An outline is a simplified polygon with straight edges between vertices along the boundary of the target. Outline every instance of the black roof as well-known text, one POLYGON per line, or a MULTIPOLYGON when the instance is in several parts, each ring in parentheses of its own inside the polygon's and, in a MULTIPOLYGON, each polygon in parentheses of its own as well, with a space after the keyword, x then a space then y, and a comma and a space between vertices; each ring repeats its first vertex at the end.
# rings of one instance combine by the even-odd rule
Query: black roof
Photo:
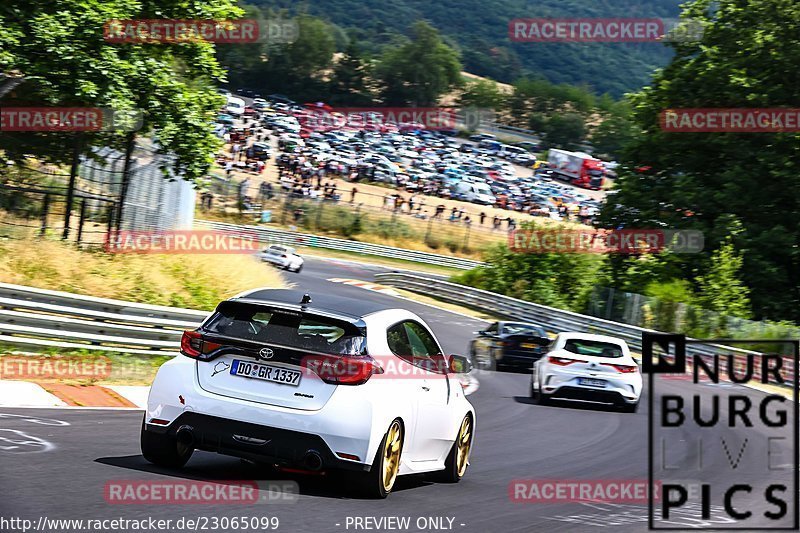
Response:
POLYGON ((383 304, 365 299, 355 299, 328 294, 289 289, 261 289, 235 299, 241 301, 250 301, 254 303, 263 302, 271 302, 288 305, 294 307, 299 307, 303 296, 307 293, 311 298, 311 303, 306 305, 307 310, 311 312, 318 311, 327 314, 346 316, 357 318, 383 310, 395 308, 394 306, 383 304))

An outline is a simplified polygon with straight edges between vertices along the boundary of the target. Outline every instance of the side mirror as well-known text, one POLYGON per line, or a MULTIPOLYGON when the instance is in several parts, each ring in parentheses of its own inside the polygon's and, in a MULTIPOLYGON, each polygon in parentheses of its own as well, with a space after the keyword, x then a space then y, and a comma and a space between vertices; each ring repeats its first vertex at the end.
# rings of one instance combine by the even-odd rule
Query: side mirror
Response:
POLYGON ((448 358, 448 372, 455 374, 466 374, 472 371, 473 367, 470 359, 464 356, 460 355, 450 355, 448 358))

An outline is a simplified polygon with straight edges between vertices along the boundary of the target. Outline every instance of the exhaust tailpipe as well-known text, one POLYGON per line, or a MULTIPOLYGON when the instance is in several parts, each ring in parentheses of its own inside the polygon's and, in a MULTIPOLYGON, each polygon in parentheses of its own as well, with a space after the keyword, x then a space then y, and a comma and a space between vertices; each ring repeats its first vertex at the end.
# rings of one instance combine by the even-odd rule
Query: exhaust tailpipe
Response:
POLYGON ((322 469, 323 465, 323 460, 320 454, 315 450, 309 450, 305 455, 303 461, 303 465, 309 470, 314 471, 318 471, 322 469))
POLYGON ((193 427, 186 425, 179 427, 176 436, 178 442, 188 447, 194 447, 195 443, 195 438, 193 432, 193 427))

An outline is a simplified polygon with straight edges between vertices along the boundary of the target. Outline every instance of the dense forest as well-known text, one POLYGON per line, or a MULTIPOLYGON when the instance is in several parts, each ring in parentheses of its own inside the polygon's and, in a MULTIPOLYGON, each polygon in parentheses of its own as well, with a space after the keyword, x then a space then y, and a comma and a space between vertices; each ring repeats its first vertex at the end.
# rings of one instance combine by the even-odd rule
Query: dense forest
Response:
POLYGON ((639 89, 649 81, 654 69, 666 65, 672 55, 671 49, 659 43, 598 43, 540 44, 511 42, 508 36, 508 21, 517 18, 578 18, 582 17, 677 18, 682 0, 544 0, 534 3, 523 0, 495 0, 489 3, 479 0, 397 0, 393 2, 371 2, 360 0, 249 0, 248 3, 264 8, 284 9, 291 13, 306 12, 328 21, 367 46, 369 54, 377 54, 408 33, 410 22, 424 19, 441 32, 446 42, 458 50, 466 71, 508 83, 522 77, 538 77, 556 83, 585 84, 598 94, 607 93, 616 96, 639 89))

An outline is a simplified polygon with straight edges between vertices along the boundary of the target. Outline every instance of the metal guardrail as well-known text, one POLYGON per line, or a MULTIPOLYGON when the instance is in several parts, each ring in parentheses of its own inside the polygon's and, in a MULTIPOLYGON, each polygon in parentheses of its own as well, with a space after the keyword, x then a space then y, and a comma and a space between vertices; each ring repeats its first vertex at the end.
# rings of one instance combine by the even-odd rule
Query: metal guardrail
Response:
MULTIPOLYGON (((624 339, 634 351, 641 352, 642 332, 656 332, 648 329, 564 310, 530 302, 471 287, 408 273, 381 273, 374 276, 380 283, 437 298, 447 302, 480 310, 495 315, 538 324, 551 333, 555 333, 568 331, 607 335, 624 339)), ((758 353, 733 347, 707 344, 692 344, 687 346, 687 355, 696 354, 703 357, 709 357, 715 354, 731 353, 735 356, 759 355, 758 353)), ((787 376, 794 380, 793 372, 789 371, 787 376)))
POLYGON ((426 264, 468 270, 484 264, 482 262, 461 258, 388 246, 290 231, 255 225, 241 225, 219 222, 195 220, 194 225, 198 227, 229 232, 241 232, 256 236, 263 242, 271 244, 282 244, 290 246, 303 246, 350 252, 397 259, 426 264))
POLYGON ((75 294, 17 285, 0 283, 0 343, 25 346, 39 346, 132 353, 151 355, 174 355, 179 347, 182 330, 196 328, 209 313, 202 311, 144 304, 75 294))
MULTIPOLYGON (((195 329, 210 313, 202 311, 143 304, 10 284, 0 283, 0 344, 94 350, 152 355, 174 355, 179 347, 181 332, 186 329, 195 329)), ((437 298, 447 302, 474 308, 496 315, 536 323, 551 332, 573 331, 609 335, 624 339, 634 351, 640 351, 642 333, 655 331, 648 329, 563 310, 433 278, 402 272, 375 274, 379 282, 437 298)), ((687 347, 687 353, 707 357, 724 351, 738 357, 759 353, 726 346, 693 344, 687 347)))

